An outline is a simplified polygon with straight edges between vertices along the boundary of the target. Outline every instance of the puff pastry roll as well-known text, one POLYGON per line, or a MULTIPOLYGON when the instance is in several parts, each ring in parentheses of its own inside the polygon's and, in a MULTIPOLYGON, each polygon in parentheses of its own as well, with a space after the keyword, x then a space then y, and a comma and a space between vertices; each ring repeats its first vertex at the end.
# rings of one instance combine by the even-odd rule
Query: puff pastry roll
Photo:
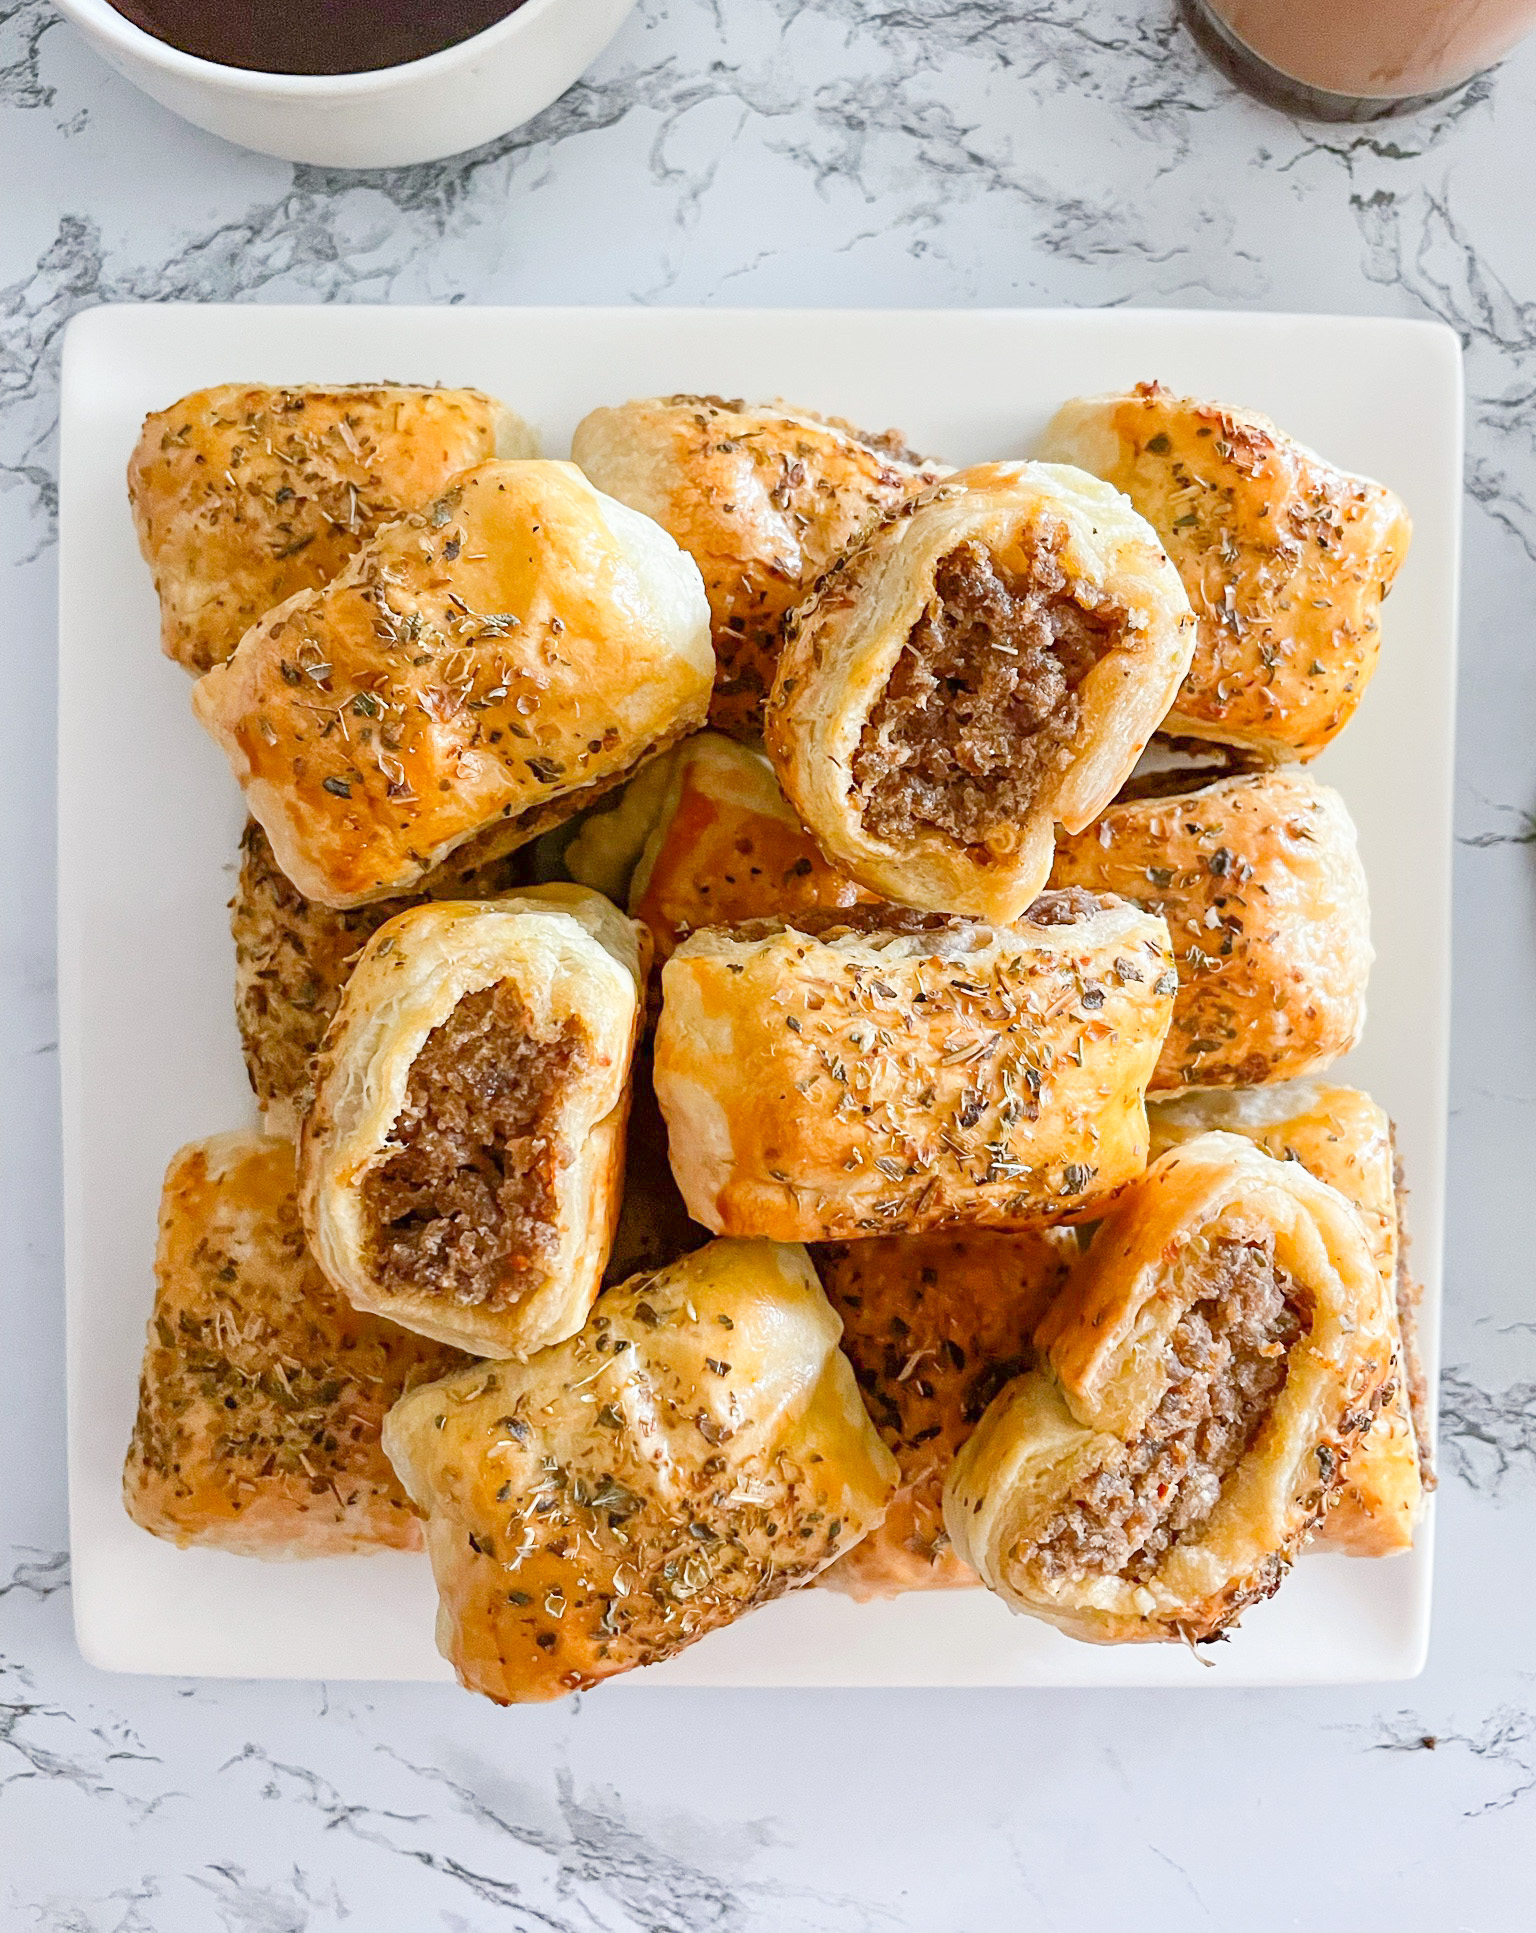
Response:
POLYGON ((1390 1386, 1393 1354, 1388 1302, 1359 1217, 1346 1199, 1295 1162, 1277 1161, 1240 1136, 1210 1133, 1171 1151, 1122 1193, 1101 1224, 1084 1260, 1035 1332, 1042 1363, 999 1394, 957 1457, 945 1488, 945 1520, 956 1550, 1010 1606, 1088 1641, 1207 1641, 1277 1589, 1293 1556, 1333 1500, 1348 1460, 1390 1386))
POLYGON ((1009 462, 966 470, 885 519, 840 561, 790 619, 765 725, 766 745, 787 797, 828 858, 872 892, 913 907, 1004 920, 1016 919, 1047 883, 1056 821, 1078 832, 1112 799, 1165 714, 1188 667, 1195 631, 1188 600, 1150 525, 1115 491, 1077 469, 1009 462))
POLYGON ((1163 922, 1125 904, 1072 894, 1048 896, 1014 927, 910 917, 902 932, 888 909, 870 909, 885 928, 832 927, 818 936, 773 922, 696 933, 666 963, 655 1049, 655 1085, 668 1127, 671 1165, 692 1216, 715 1232, 819 1240, 926 1231, 955 1222, 1012 1228, 1063 1218, 1143 1170, 1147 1148, 1143 1094, 1167 1027, 1176 982, 1163 922))
POLYGON ((1078 465, 1118 487, 1156 528, 1183 580, 1198 621, 1198 641, 1191 666, 1167 721, 1167 731, 1242 745, 1271 759, 1314 758, 1345 727, 1374 672, 1380 644, 1380 607, 1410 547, 1411 521, 1400 499, 1379 483, 1340 471, 1256 413, 1183 398, 1152 382, 1122 394, 1076 399, 1063 407, 1046 431, 1040 458, 1078 465))
POLYGON ((759 406, 712 396, 677 395, 592 411, 576 428, 572 457, 599 489, 654 518, 697 560, 708 592, 718 669, 709 720, 721 729, 748 738, 761 731, 763 703, 773 682, 783 616, 868 523, 948 472, 907 450, 898 431, 871 436, 844 422, 777 404, 759 406))
POLYGON ((1192 1086, 1246 1086, 1292 1078, 1324 1067, 1356 1044, 1365 1021, 1367 980, 1373 957, 1366 881, 1351 817, 1338 793, 1294 768, 1234 777, 1170 796, 1118 800, 1085 832, 1058 841, 1050 883, 1121 895, 1166 918, 1180 978, 1174 1016, 1151 1087, 1162 1092, 1192 1086))
POLYGON ((526 883, 526 847, 465 874, 450 863, 422 880, 420 894, 379 901, 347 910, 330 908, 304 898, 277 866, 267 836, 256 821, 248 819, 241 843, 241 863, 230 911, 235 953, 235 1006, 247 1072, 268 1130, 296 1138, 309 1097, 309 1069, 364 943, 388 920, 431 897, 487 899, 526 883))
POLYGON ((1348 1463, 1342 1491, 1313 1535, 1308 1548, 1360 1556, 1385 1556, 1411 1548, 1426 1489, 1435 1487, 1428 1449, 1424 1376, 1417 1343, 1418 1290, 1407 1269, 1401 1193, 1390 1120, 1378 1103, 1359 1090, 1301 1081, 1264 1089, 1198 1092, 1149 1107, 1152 1157, 1214 1129, 1244 1135, 1277 1159, 1296 1161, 1349 1199, 1362 1220, 1383 1284, 1396 1359, 1392 1392, 1348 1463))
POLYGON ((285 873, 307 897, 340 907, 406 891, 453 852, 464 866, 481 863, 564 821, 650 756, 703 721, 713 669, 706 602, 696 566, 654 522, 599 495, 570 463, 495 461, 464 473, 433 505, 382 530, 327 587, 291 598, 248 631, 231 661, 210 671, 194 689, 194 710, 226 753, 285 873))
POLYGON ((143 1360, 138 1412, 123 1474, 127 1513, 145 1530, 182 1546, 207 1545, 245 1556, 279 1559, 340 1556, 379 1548, 419 1549, 421 1526, 380 1444, 383 1413, 407 1388, 465 1365, 465 1355, 355 1310, 325 1282, 306 1249, 295 1198, 295 1153, 292 1142, 256 1132, 220 1134, 180 1149, 167 1171, 160 1212, 156 1299, 143 1360))
POLYGON ((303 1122, 300 1197, 309 1244, 326 1275, 358 1305, 485 1356, 523 1354, 559 1341, 580 1329, 599 1287, 619 1209, 630 1070, 644 976, 643 933, 599 896, 574 885, 546 885, 494 903, 440 903, 406 911, 372 937, 352 974, 316 1065, 314 1104, 303 1122))
POLYGON ((128 490, 141 550, 151 568, 161 607, 164 653, 198 675, 227 660, 250 625, 286 598, 329 582, 380 528, 437 496, 456 473, 494 457, 535 456, 538 444, 531 430, 504 405, 476 390, 403 386, 281 387, 229 384, 197 392, 147 417, 128 469, 128 490))
POLYGON ((900 1483, 883 1523, 823 1574, 820 1583, 864 1601, 914 1590, 976 1586, 980 1579, 953 1553, 942 1521, 942 1487, 952 1458, 999 1390, 1034 1362, 1032 1334, 1078 1257, 1077 1238, 1066 1229, 1031 1232, 958 1231, 825 1245, 813 1256, 828 1299, 844 1323, 843 1348, 853 1367, 866 1407, 899 1467, 900 1483))
POLYGON ((649 928, 662 961, 695 929, 771 916, 792 922, 802 913, 844 909, 873 899, 827 861, 786 802, 765 756, 722 735, 706 732, 689 741, 674 757, 667 791, 630 883, 629 908, 649 928))
POLYGON ((604 1291, 582 1334, 521 1364, 487 1364, 410 1395, 389 1414, 384 1443, 408 1491, 427 1517, 427 1540, 440 1596, 437 1642, 463 1684, 502 1703, 555 1698, 672 1654, 814 1576, 881 1521, 897 1477, 894 1461, 872 1428, 838 1342, 839 1326, 803 1249, 758 1242, 715 1242, 668 1269, 604 1291))

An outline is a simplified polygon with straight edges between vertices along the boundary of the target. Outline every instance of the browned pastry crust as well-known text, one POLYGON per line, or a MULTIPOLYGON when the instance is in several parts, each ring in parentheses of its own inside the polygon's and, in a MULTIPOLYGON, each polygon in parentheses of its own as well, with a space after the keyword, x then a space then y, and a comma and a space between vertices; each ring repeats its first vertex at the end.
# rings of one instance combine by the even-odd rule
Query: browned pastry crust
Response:
POLYGON ((1142 383, 1129 393, 1074 400, 1047 427, 1040 457, 1079 465, 1120 488, 1156 528, 1182 577, 1200 627, 1194 658, 1167 724, 1170 731, 1243 745, 1274 759, 1313 758, 1342 730, 1364 693, 1379 655, 1379 609, 1409 549, 1412 522, 1399 498, 1376 482, 1339 471, 1259 414, 1177 396, 1155 383, 1142 383))
POLYGON ((1058 839, 1050 883, 1121 895, 1166 918, 1181 979, 1172 1022, 1151 1086, 1158 1092, 1194 1086, 1247 1086, 1288 1079, 1321 1069, 1354 1046, 1364 1025, 1367 980, 1372 959, 1367 888, 1352 821, 1339 794, 1294 768, 1231 778, 1171 796, 1116 801, 1083 833, 1058 839))
POLYGON ((1152 529, 1117 492, 1079 470, 1043 464, 994 463, 963 471, 891 513, 846 554, 790 618, 763 734, 786 797, 829 859, 871 892, 910 906, 1002 920, 1016 919, 1048 881, 1055 824, 1079 831, 1112 799, 1161 721, 1188 666, 1195 631, 1188 600, 1152 529))
POLYGON ((658 962, 664 962, 680 942, 699 928, 775 916, 793 923, 804 913, 844 910, 875 899, 827 861, 785 800, 765 756, 718 734, 704 733, 687 742, 674 756, 670 784, 630 885, 629 908, 652 931, 658 962))
POLYGON ((818 1581, 862 1601, 914 1590, 976 1586, 976 1574, 954 1554, 942 1518, 942 1484, 953 1457, 1001 1387, 1034 1363, 1033 1332, 1079 1254, 1076 1237, 1066 1229, 1035 1232, 945 1231, 923 1236, 878 1238, 821 1246, 812 1253, 828 1299, 844 1322, 842 1348, 852 1363, 866 1407, 900 1468, 900 1485, 882 1524, 826 1571, 818 1581))
POLYGON ((709 722, 741 738, 760 733, 764 701, 774 679, 783 616, 868 523, 946 473, 945 467, 913 455, 896 431, 873 437, 842 421, 779 405, 756 406, 712 396, 677 395, 592 411, 578 426, 571 445, 574 459, 600 489, 656 519, 697 560, 708 592, 718 669, 709 722))
POLYGON ((1143 1093, 1166 1030, 1176 983, 1163 922, 1120 902, 1049 894, 1012 928, 934 917, 899 920, 892 909, 867 909, 871 930, 832 925, 818 936, 774 921, 697 933, 667 961, 655 1048, 655 1085, 668 1126, 672 1167, 692 1216, 717 1232, 818 1240, 918 1232, 958 1222, 1016 1229, 1073 1214, 1142 1170, 1147 1150, 1143 1093))
POLYGON ((128 490, 142 553, 151 567, 161 605, 163 650, 198 675, 228 658, 249 626, 287 597, 328 583, 380 528, 437 496, 456 472, 493 457, 534 455, 533 434, 500 403, 478 391, 399 386, 283 387, 231 384, 197 392, 147 418, 128 468, 128 490))
POLYGON ((301 593, 255 624, 228 663, 214 668, 194 687, 193 709, 224 750, 283 871, 307 897, 340 907, 407 892, 454 852, 463 866, 484 863, 548 830, 703 720, 713 669, 706 602, 695 565, 655 523, 599 495, 571 464, 497 461, 466 472, 431 506, 384 529, 323 590, 301 593))
POLYGON ((1208 1641, 1279 1586, 1294 1555, 1331 1505, 1348 1462, 1392 1388, 1394 1348, 1390 1301, 1358 1215, 1350 1203, 1296 1162, 1276 1160, 1239 1135, 1207 1133, 1171 1150, 1123 1192, 1098 1229, 1086 1256, 1035 1332, 1042 1363, 1002 1391, 955 1459, 945 1489, 945 1522, 957 1550, 1011 1606, 1092 1642, 1208 1641))
POLYGON ((315 1068, 315 1097, 301 1130, 300 1197, 306 1233, 318 1264, 355 1304, 486 1356, 525 1355, 579 1331, 599 1288, 619 1210, 631 1067, 646 967, 646 935, 599 895, 570 884, 547 884, 492 902, 436 902, 403 912, 372 937, 349 980, 315 1068))
POLYGON ((183 1147, 170 1164, 161 1201, 156 1298, 143 1360, 138 1412, 122 1480, 125 1507, 142 1528, 179 1545, 204 1545, 262 1558, 330 1557, 381 1548, 419 1549, 421 1526, 380 1445, 382 1416, 404 1390, 465 1365, 466 1356, 354 1309, 323 1278, 306 1250, 294 1195, 294 1148, 288 1140, 240 1131, 183 1147))
POLYGON ((412 1394, 389 1414, 384 1443, 410 1494, 427 1517, 427 1540, 439 1592, 438 1645, 466 1686, 502 1703, 551 1699, 669 1656, 816 1575, 882 1519, 896 1480, 896 1464, 873 1430, 838 1342, 839 1326, 803 1250, 761 1242, 714 1242, 667 1269, 604 1291, 582 1333, 522 1364, 491 1363, 412 1394))
POLYGON ((1417 1292, 1405 1265, 1406 1241, 1390 1120, 1383 1109, 1364 1092, 1317 1082, 1299 1081, 1251 1091, 1199 1092, 1149 1107, 1152 1157, 1212 1129, 1244 1135, 1277 1159, 1296 1161, 1344 1195, 1358 1212, 1382 1278, 1395 1357, 1393 1387, 1365 1438, 1351 1457, 1341 1492, 1312 1537, 1310 1548, 1359 1556, 1382 1557, 1411 1548, 1426 1489, 1433 1487, 1423 1415, 1423 1377, 1415 1331, 1417 1292))
POLYGON ((296 1137, 310 1097, 310 1067, 364 943, 390 918, 431 898, 485 899, 527 883, 526 847, 468 873, 450 862, 423 880, 421 893, 341 911, 304 898, 276 865, 265 833, 255 820, 248 820, 241 842, 241 865, 230 911, 235 953, 235 1005, 248 1077, 269 1131, 296 1137))

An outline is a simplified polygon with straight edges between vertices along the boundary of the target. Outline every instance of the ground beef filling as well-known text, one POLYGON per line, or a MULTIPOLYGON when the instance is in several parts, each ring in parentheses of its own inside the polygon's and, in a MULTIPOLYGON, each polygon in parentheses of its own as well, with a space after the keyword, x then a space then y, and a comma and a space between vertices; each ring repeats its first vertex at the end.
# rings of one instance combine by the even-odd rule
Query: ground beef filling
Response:
POLYGON ((1026 572, 999 571, 989 552, 965 542, 939 562, 935 575, 935 598, 920 618, 864 728, 852 767, 865 829, 875 837, 903 843, 921 827, 935 827, 966 844, 1008 845, 1007 831, 1032 810, 1044 783, 1064 767, 1080 717, 1079 685, 1123 629, 1124 613, 1109 603, 1088 611, 1072 596, 1060 557, 1066 527, 1048 523, 1036 531, 1026 572))
POLYGON ((447 1020, 431 1032, 412 1067, 405 1100, 389 1137, 390 1153, 365 1182, 365 1207, 375 1231, 373 1269, 386 1287, 424 1292, 470 1306, 505 1306, 519 1301, 553 1259, 556 1177, 571 1155, 554 1129, 558 1102, 585 1057, 585 1031, 573 1020, 554 1038, 535 1038, 524 1003, 509 982, 465 996, 447 1020))
POLYGON ((1223 1238, 1211 1244, 1203 1293, 1178 1323, 1171 1338, 1172 1381, 1157 1411, 1121 1465, 1101 1471, 1044 1530, 1025 1560, 1050 1582, 1108 1574, 1143 1582, 1178 1538, 1210 1517, 1225 1482, 1255 1437, 1286 1380, 1288 1352, 1304 1331, 1293 1280, 1275 1263, 1272 1239, 1260 1243, 1223 1238))

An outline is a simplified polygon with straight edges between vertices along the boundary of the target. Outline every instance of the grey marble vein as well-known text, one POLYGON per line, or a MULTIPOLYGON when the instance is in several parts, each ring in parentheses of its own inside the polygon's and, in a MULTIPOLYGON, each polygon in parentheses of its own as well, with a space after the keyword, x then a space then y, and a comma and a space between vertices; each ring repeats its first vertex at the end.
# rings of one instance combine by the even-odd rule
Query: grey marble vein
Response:
POLYGON ((1464 1753, 1493 1769, 1497 1790, 1466 1810, 1466 1817, 1477 1817, 1506 1810, 1536 1791, 1536 1712, 1505 1705, 1491 1713, 1473 1730, 1427 1730, 1417 1715, 1401 1713, 1376 1725, 1371 1742, 1372 1751, 1398 1753, 1464 1753))
POLYGON ((1453 1366, 1444 1370, 1440 1382, 1439 1441, 1442 1455, 1462 1480, 1490 1496, 1500 1496, 1508 1488, 1536 1477, 1536 1381, 1517 1381, 1497 1391, 1473 1380, 1463 1367, 1453 1366))
POLYGON ((59 25, 59 17, 47 0, 5 0, 0 6, 0 108, 36 109, 53 105, 56 90, 43 82, 40 73, 44 35, 59 25))

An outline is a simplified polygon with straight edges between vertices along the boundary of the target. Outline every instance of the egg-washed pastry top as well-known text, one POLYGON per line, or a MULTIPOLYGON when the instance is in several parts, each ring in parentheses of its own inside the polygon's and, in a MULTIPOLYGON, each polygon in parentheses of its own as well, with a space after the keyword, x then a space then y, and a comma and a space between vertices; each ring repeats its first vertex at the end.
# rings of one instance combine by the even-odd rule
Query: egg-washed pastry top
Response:
POLYGON ((573 458, 600 489, 656 519, 698 562, 709 597, 718 668, 709 719, 719 729, 748 739, 761 731, 763 704, 773 681, 784 615, 863 528, 887 510, 947 473, 946 467, 915 455, 896 430, 873 436, 844 422, 778 403, 759 405, 715 396, 673 395, 594 410, 579 424, 572 440, 573 458))
POLYGON ((180 1149, 168 1168, 161 1201, 155 1301, 144 1352, 136 1420, 122 1480, 125 1507, 142 1528, 179 1545, 206 1545, 244 1556, 279 1559, 343 1556, 380 1548, 419 1549, 420 1524, 380 1445, 383 1414, 404 1390, 464 1365, 465 1355, 353 1308, 323 1277, 307 1250, 295 1199, 295 1151, 290 1140, 240 1130, 213 1136, 180 1149))
POLYGON ((655 1084, 668 1125, 671 1165, 692 1216, 717 1232, 817 1240, 917 1232, 954 1223, 1023 1228, 1077 1213, 1143 1169, 1146 1155, 1145 1089, 1168 1025, 1176 984, 1163 921, 1121 902, 1068 893, 1046 895, 1014 926, 859 908, 869 925, 856 928, 847 914, 824 914, 825 930, 770 921, 699 931, 666 962, 655 1045, 655 1084))
POLYGON ((494 1363, 444 1381, 395 1406, 385 1425, 385 1447, 427 1522, 427 1541, 439 1592, 438 1645, 465 1685, 503 1703, 554 1698, 659 1660, 816 1576, 883 1518, 897 1469, 870 1422, 838 1340, 840 1327, 803 1249, 762 1242, 713 1242, 669 1268, 604 1291, 581 1334, 520 1364, 494 1363))
POLYGON ((1236 775, 1169 794, 1115 800, 1083 833, 1057 839, 1051 885, 1119 894, 1166 918, 1180 980, 1171 1026, 1151 1086, 1159 1092, 1198 1086, 1246 1087, 1313 1073, 1353 1047, 1363 1031, 1372 952, 1367 884, 1352 820, 1341 796, 1299 768, 1236 775))
POLYGON ((1373 675, 1380 648, 1381 605, 1410 549, 1412 521, 1397 495, 1376 481, 1341 471, 1258 413, 1180 396, 1153 382, 1127 392, 1072 400, 1051 421, 1037 454, 1044 460, 1076 464, 1121 489, 1155 528, 1182 578, 1199 625, 1195 654, 1167 721, 1168 731, 1230 742, 1274 759, 1313 759, 1343 730, 1373 675))
POLYGON ((284 872, 307 897, 340 907, 406 891, 451 854, 472 865, 528 842, 703 720, 713 671, 706 602, 696 566, 654 522, 598 494, 570 463, 490 462, 465 473, 426 509, 383 530, 328 587, 294 597, 253 627, 229 663, 211 670, 194 689, 194 710, 225 752, 284 872))
POLYGON ((128 469, 128 491, 142 552, 152 570, 160 602, 164 653, 198 675, 227 659, 251 624, 289 596, 328 583, 381 528, 438 496, 456 473, 491 458, 534 456, 538 445, 532 431, 502 403, 476 390, 361 384, 339 386, 228 384, 198 391, 147 417, 128 469))

